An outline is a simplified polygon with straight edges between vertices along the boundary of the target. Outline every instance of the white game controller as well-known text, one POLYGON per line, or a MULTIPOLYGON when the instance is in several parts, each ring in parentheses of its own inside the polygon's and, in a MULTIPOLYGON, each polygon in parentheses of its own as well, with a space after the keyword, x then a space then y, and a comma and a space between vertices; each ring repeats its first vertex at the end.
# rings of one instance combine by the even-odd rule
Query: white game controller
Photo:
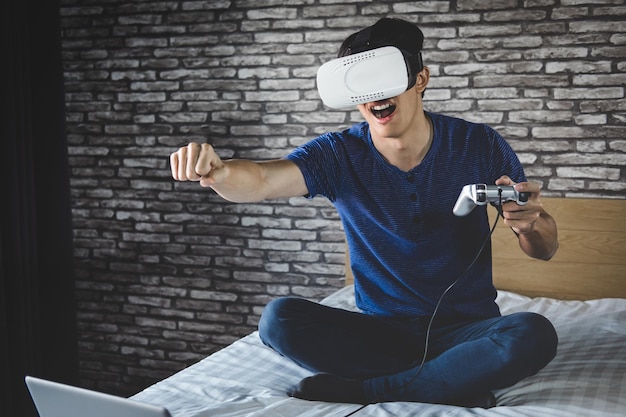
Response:
POLYGON ((519 192, 512 186, 477 184, 470 184, 464 186, 453 209, 453 213, 457 216, 466 216, 478 205, 485 205, 488 203, 499 205, 508 201, 514 201, 520 205, 525 205, 528 201, 530 193, 524 192, 519 192))

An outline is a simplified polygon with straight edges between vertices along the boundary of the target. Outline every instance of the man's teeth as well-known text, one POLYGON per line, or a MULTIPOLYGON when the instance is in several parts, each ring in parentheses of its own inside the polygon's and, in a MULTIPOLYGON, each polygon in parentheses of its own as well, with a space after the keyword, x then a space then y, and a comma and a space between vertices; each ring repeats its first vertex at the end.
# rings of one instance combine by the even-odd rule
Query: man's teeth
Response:
POLYGON ((387 103, 386 104, 378 105, 373 106, 373 110, 378 111, 382 111, 387 109, 392 106, 390 105, 392 104, 387 103))

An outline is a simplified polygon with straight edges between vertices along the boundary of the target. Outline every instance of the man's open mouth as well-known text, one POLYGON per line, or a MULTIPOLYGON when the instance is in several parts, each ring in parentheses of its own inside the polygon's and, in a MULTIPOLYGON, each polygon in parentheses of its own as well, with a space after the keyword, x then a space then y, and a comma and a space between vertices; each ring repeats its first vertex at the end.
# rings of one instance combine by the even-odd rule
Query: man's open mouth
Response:
POLYGON ((378 104, 371 107, 370 109, 372 113, 376 118, 381 119, 385 118, 389 116, 395 111, 396 107, 396 106, 389 103, 381 103, 383 104, 378 104))

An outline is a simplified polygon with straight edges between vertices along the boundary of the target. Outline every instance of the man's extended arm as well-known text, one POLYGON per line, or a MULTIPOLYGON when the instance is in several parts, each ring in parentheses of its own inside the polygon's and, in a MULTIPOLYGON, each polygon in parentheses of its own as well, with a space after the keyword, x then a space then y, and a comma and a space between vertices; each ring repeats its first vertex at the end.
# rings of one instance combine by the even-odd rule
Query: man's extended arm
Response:
POLYGON ((267 199, 300 196, 307 194, 306 184, 299 168, 291 161, 284 159, 262 162, 257 162, 246 160, 229 160, 223 161, 215 152, 212 146, 208 144, 191 143, 170 155, 170 162, 173 179, 180 181, 198 181, 204 187, 210 187, 225 199, 234 202, 255 202, 267 199))

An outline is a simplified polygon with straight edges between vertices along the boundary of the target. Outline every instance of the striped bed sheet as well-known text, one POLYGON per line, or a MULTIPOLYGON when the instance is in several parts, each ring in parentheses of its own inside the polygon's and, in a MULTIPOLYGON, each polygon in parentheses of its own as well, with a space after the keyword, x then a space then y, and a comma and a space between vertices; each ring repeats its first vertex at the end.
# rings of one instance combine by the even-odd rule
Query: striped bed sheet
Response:
MULTIPOLYGON (((513 386, 495 392, 498 406, 490 409, 471 409, 452 406, 402 402, 369 405, 356 413, 355 417, 430 416, 463 417, 477 416, 494 417, 558 417, 626 417, 626 299, 606 299, 583 301, 566 301, 547 298, 530 298, 510 292, 499 291, 497 301, 503 314, 524 311, 538 312, 549 318, 556 328, 559 338, 558 355, 548 366, 535 375, 525 379, 513 386)), ((174 417, 242 417, 274 416, 285 417, 343 417, 358 409, 358 405, 306 401, 289 397, 287 393, 303 378, 310 375, 308 371, 264 346, 260 340, 256 331, 201 361, 149 387, 131 398, 139 401, 165 406, 174 417)), ((355 311, 353 286, 342 289, 323 300, 324 304, 355 311)))

